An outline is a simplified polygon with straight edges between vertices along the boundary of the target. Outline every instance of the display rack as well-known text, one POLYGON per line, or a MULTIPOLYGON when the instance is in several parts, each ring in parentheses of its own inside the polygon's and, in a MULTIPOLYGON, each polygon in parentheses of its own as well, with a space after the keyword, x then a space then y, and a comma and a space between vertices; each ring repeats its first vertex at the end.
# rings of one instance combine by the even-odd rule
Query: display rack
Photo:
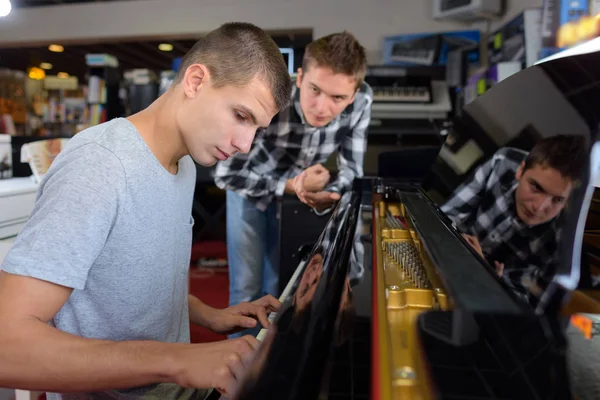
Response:
POLYGON ((120 101, 119 93, 120 89, 121 77, 120 71, 118 67, 118 61, 112 56, 103 54, 99 55, 91 54, 87 54, 86 59, 89 74, 88 83, 89 125, 92 126, 105 122, 123 115, 123 107, 120 101))

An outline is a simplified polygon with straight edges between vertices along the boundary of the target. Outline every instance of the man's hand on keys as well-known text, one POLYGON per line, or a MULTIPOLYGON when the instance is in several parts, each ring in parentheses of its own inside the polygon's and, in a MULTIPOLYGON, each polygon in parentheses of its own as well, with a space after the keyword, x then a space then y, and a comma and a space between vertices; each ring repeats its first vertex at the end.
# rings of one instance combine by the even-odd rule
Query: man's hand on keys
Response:
POLYGON ((252 302, 246 302, 224 309, 216 310, 210 319, 209 328, 216 333, 229 334, 256 327, 257 323, 260 322, 264 328, 268 328, 270 324, 268 317, 269 313, 279 310, 281 303, 274 297, 270 295, 265 296, 252 302))
POLYGON ((232 393, 239 383, 253 358, 259 343, 254 337, 249 335, 244 337, 209 343, 194 344, 182 346, 175 355, 177 373, 175 382, 182 387, 191 388, 214 388, 225 396, 232 393))

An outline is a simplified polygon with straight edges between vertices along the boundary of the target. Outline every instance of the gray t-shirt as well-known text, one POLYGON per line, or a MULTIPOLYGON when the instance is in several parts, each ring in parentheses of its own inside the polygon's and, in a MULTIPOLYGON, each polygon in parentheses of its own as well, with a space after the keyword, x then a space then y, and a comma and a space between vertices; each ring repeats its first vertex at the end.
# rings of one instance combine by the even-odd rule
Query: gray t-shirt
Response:
MULTIPOLYGON (((54 161, 39 188, 35 207, 29 219, 0 268, 10 273, 38 278, 74 289, 69 299, 52 320, 52 324, 60 330, 84 337, 118 341, 129 340, 152 340, 164 342, 189 342, 188 277, 193 221, 191 214, 196 172, 193 160, 188 155, 179 161, 177 175, 171 174, 160 164, 133 125, 127 119, 116 119, 88 129, 74 136, 54 161)), ((172 384, 162 384, 149 387, 95 394, 49 394, 49 400, 68 399, 174 399, 203 398, 204 392, 185 390, 172 384)))

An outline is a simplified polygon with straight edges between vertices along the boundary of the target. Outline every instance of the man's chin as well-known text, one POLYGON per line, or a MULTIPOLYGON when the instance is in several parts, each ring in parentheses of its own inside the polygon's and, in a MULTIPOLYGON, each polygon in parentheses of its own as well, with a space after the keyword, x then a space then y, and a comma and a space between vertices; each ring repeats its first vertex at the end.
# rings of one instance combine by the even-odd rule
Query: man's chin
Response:
POLYGON ((537 226, 549 221, 550 220, 542 220, 538 218, 532 217, 534 218, 531 218, 525 215, 519 215, 519 217, 523 223, 529 226, 537 226))
POLYGON ((197 157, 191 156, 194 161, 194 162, 204 167, 211 167, 217 164, 218 161, 220 161, 219 159, 213 156, 204 157, 200 157, 196 158, 197 157))
POLYGON ((331 121, 329 120, 319 120, 312 118, 307 120, 307 121, 309 124, 310 125, 317 128, 323 127, 329 123, 331 121))
POLYGON ((519 211, 517 214, 518 217, 521 222, 527 225, 532 225, 532 220, 525 215, 524 213, 519 211))
POLYGON ((198 163, 201 165, 205 167, 210 167, 216 165, 220 160, 216 158, 212 158, 211 160, 205 163, 198 163))

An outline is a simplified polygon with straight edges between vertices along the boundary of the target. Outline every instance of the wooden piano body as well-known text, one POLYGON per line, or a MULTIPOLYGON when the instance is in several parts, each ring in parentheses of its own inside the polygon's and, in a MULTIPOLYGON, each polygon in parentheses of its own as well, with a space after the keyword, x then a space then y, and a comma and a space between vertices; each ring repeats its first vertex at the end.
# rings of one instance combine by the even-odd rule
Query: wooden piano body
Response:
MULTIPOLYGON (((431 169, 431 173, 424 181, 403 180, 401 169, 396 178, 357 178, 353 190, 344 194, 310 253, 301 261, 282 295, 283 306, 270 327, 259 335, 261 343, 236 392, 229 395, 229 399, 252 400, 373 399, 549 399, 586 398, 580 381, 572 379, 574 369, 587 361, 569 358, 571 316, 598 314, 597 287, 589 287, 594 269, 587 264, 590 257, 582 257, 583 235, 600 161, 597 148, 600 117, 599 51, 543 62, 506 79, 469 105, 454 120, 452 130, 431 169), (584 165, 558 221, 562 234, 557 246, 559 256, 533 304, 522 299, 497 273, 495 268, 475 251, 440 208, 450 195, 503 146, 529 151, 539 140, 561 134, 584 137, 586 149, 584 165), (354 263, 363 263, 364 272, 355 277, 354 263), (364 244, 364 255, 356 258, 357 244, 364 244)), ((588 231, 587 243, 596 240, 588 231)), ((590 345, 590 351, 600 351, 590 345)))

